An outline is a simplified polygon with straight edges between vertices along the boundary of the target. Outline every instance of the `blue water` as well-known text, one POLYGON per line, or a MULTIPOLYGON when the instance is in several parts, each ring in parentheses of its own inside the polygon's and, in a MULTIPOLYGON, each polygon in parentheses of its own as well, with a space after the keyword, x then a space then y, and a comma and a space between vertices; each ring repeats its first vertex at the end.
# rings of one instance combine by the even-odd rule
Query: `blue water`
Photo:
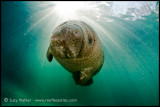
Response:
MULTIPOLYGON (((119 14, 114 13, 114 15, 104 13, 109 13, 108 7, 103 8, 104 4, 97 3, 97 8, 101 9, 101 16, 96 17, 97 13, 90 10, 77 12, 77 17, 71 17, 71 15, 66 18, 57 14, 57 12, 51 10, 56 6, 49 2, 19 1, 21 2, 11 1, 2 1, 1 4, 1 85, 1 105, 67 105, 81 105, 83 106, 88 105, 95 106, 99 105, 114 106, 158 106, 159 104, 159 3, 158 1, 154 3, 147 2, 146 6, 139 14, 135 12, 135 15, 125 14, 118 16, 119 14), (91 25, 96 32, 100 39, 104 53, 104 63, 99 73, 93 77, 93 83, 89 86, 80 86, 75 84, 71 74, 60 65, 55 59, 51 63, 46 59, 46 54, 49 44, 49 39, 55 27, 69 19, 82 20, 91 25), (60 99, 75 100, 72 102, 51 102, 43 101, 45 99, 60 99), (19 101, 16 103, 14 99, 31 99, 31 102, 23 102, 19 101), (40 99, 39 103, 33 100, 40 99), (138 18, 143 14, 142 18, 138 18)), ((111 2, 110 8, 114 6, 111 2)), ((93 5, 94 1, 90 4, 93 5)))

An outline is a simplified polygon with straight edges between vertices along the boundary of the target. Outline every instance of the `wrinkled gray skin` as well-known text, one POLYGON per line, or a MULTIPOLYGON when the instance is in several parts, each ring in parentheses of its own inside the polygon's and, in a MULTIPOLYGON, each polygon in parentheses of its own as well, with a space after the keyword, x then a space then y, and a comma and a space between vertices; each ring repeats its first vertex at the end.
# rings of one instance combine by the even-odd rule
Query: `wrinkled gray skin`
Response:
POLYGON ((54 31, 50 39, 50 45, 47 51, 47 53, 46 55, 49 62, 51 62, 54 56, 57 61, 66 69, 73 74, 73 76, 76 82, 76 84, 83 85, 87 85, 91 83, 92 83, 92 76, 94 76, 101 68, 103 64, 104 57, 100 42, 98 37, 94 31, 90 26, 85 23, 81 21, 73 20, 69 20, 71 21, 67 21, 58 26, 54 31))

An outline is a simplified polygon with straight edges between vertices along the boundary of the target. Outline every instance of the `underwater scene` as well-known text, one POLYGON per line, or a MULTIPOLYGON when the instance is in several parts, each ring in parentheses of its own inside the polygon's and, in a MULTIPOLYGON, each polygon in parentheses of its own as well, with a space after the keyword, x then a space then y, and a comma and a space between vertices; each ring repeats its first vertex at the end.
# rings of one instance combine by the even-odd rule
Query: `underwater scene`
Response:
POLYGON ((159 1, 77 1, 1 1, 1 105, 4 106, 159 106, 159 1))

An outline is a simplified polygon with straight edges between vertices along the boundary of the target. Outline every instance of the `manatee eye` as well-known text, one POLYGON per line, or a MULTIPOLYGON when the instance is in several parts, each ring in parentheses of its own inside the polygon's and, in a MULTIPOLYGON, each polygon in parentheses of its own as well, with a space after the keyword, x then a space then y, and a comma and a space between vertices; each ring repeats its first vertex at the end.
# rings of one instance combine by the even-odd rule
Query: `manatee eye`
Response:
POLYGON ((92 42, 92 39, 90 37, 88 40, 89 44, 93 43, 92 42))

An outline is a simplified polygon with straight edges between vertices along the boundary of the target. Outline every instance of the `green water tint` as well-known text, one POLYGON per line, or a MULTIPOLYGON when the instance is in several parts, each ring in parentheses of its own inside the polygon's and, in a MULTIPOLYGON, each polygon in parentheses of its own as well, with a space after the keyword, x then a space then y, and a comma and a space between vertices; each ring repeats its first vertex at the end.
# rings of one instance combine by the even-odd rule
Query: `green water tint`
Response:
MULTIPOLYGON (((33 24, 34 20, 30 20, 30 15, 34 14, 35 10, 32 12, 25 7, 18 7, 22 3, 12 5, 6 2, 2 2, 1 25, 2 26, 1 33, 1 71, 2 76, 1 100, 3 106, 10 105, 54 105, 89 105, 126 106, 132 106, 136 105, 145 106, 155 106, 159 105, 159 23, 157 20, 157 16, 153 13, 144 17, 147 19, 139 19, 132 21, 125 20, 121 18, 111 17, 114 21, 112 22, 108 22, 102 18, 98 23, 92 20, 82 19, 94 28, 101 41, 105 56, 104 63, 100 72, 93 77, 93 84, 89 86, 84 87, 76 85, 71 74, 67 71, 53 58, 53 62, 49 63, 46 57, 46 53, 49 43, 49 38, 51 35, 53 30, 58 24, 56 21, 57 16, 52 15, 54 20, 52 20, 48 17, 31 29, 28 33, 24 34, 27 30, 33 24), (4 98, 10 98, 17 99, 21 98, 36 99, 77 99, 77 102, 60 102, 48 103, 50 102, 37 103, 33 102, 29 103, 5 103, 4 98), (16 8, 15 5, 18 5, 16 8)), ((90 19, 93 17, 87 16, 90 19)))

